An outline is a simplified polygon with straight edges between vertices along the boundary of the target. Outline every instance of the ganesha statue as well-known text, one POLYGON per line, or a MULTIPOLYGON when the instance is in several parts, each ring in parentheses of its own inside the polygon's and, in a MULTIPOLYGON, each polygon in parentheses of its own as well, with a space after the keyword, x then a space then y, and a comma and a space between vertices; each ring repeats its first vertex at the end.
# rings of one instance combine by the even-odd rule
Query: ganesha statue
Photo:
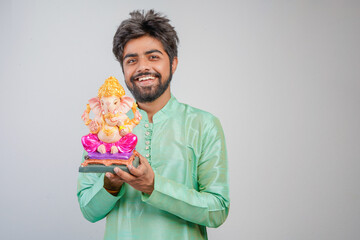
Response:
POLYGON ((99 172, 112 171, 102 166, 108 166, 127 165, 132 164, 132 162, 137 155, 135 149, 137 142, 137 136, 132 133, 133 128, 141 121, 141 115, 138 110, 135 101, 130 97, 125 95, 125 91, 116 78, 110 76, 100 88, 97 97, 90 99, 82 116, 82 120, 89 129, 90 133, 81 138, 82 145, 88 154, 85 156, 85 160, 82 164, 79 170, 82 172, 99 172), (134 117, 130 119, 127 114, 131 109, 134 117), (93 119, 89 119, 91 110, 95 116, 93 119))

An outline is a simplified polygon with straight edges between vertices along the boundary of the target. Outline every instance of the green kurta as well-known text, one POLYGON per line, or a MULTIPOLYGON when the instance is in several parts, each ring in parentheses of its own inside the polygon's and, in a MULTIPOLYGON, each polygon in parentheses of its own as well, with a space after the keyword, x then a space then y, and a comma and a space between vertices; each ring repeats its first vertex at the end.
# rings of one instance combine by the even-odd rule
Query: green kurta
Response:
POLYGON ((153 123, 149 123, 146 111, 139 110, 143 117, 140 123, 132 132, 138 136, 137 152, 147 158, 155 174, 154 192, 149 196, 134 189, 125 183, 116 197, 108 193, 103 187, 104 174, 88 173, 79 173, 78 184, 78 198, 81 210, 85 218, 93 223, 106 217, 106 227, 104 239, 154 239, 158 240, 165 239, 207 239, 206 227, 217 227, 225 221, 229 210, 229 191, 226 147, 223 131, 218 119, 212 115, 208 113, 178 102, 173 95, 168 103, 158 112, 153 117, 153 123))

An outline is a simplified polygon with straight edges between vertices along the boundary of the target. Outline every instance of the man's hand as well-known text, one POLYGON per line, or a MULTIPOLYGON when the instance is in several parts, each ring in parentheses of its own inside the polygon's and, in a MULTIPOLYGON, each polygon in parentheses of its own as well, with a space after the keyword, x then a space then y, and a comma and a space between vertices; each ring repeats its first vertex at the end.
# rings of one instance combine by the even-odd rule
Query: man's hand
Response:
POLYGON ((117 195, 120 190, 122 185, 124 182, 124 181, 120 179, 120 177, 109 172, 108 171, 105 175, 104 179, 104 183, 103 187, 110 193, 115 196, 117 195))
POLYGON ((154 189, 154 173, 151 167, 146 158, 145 158, 139 154, 140 163, 138 167, 136 168, 131 165, 127 166, 131 174, 128 173, 123 171, 119 168, 115 168, 114 170, 116 175, 117 176, 122 180, 127 183, 135 189, 137 190, 145 193, 151 195, 154 189))

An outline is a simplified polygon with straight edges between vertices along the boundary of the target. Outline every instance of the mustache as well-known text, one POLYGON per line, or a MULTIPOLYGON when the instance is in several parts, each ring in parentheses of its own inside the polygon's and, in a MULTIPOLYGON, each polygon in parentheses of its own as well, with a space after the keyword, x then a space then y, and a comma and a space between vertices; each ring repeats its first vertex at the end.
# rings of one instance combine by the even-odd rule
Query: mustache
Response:
POLYGON ((161 75, 159 73, 155 72, 154 73, 148 72, 143 72, 145 73, 140 73, 131 77, 130 80, 132 82, 134 82, 136 78, 138 78, 144 76, 152 75, 158 78, 161 78, 161 75))

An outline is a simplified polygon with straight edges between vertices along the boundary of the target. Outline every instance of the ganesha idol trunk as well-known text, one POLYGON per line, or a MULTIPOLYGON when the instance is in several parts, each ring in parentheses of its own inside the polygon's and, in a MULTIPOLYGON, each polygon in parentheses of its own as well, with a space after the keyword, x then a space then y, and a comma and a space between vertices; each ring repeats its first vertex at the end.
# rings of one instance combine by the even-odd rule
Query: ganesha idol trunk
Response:
POLYGON ((128 164, 138 168, 139 162, 139 156, 136 150, 134 150, 128 153, 115 153, 117 154, 106 153, 102 154, 98 152, 91 152, 84 156, 85 160, 79 167, 79 172, 88 173, 101 173, 110 172, 115 173, 114 170, 115 167, 119 167, 122 170, 129 173, 128 164))

